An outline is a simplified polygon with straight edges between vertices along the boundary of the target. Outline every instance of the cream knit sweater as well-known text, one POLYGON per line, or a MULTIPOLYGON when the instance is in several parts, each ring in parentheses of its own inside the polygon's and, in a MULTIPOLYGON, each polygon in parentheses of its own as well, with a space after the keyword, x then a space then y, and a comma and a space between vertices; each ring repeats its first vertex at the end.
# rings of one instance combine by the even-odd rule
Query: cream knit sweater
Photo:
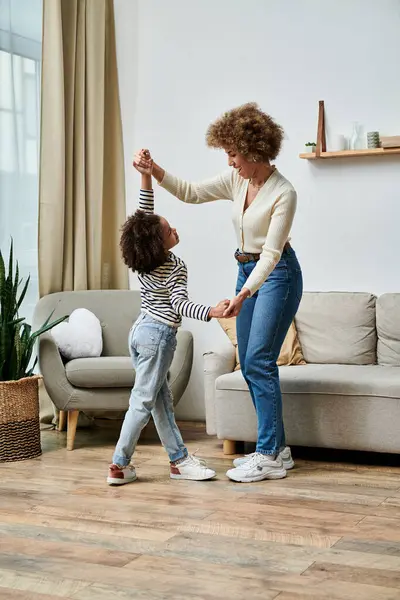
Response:
POLYGON ((214 178, 198 183, 191 183, 177 178, 166 172, 160 185, 182 201, 197 204, 224 199, 233 200, 233 221, 239 249, 243 252, 260 253, 260 259, 247 280, 244 287, 250 290, 252 296, 266 280, 279 261, 285 244, 288 240, 296 208, 297 195, 293 187, 276 169, 269 178, 248 208, 243 211, 249 182, 238 175, 236 171, 232 169, 224 172, 214 178))

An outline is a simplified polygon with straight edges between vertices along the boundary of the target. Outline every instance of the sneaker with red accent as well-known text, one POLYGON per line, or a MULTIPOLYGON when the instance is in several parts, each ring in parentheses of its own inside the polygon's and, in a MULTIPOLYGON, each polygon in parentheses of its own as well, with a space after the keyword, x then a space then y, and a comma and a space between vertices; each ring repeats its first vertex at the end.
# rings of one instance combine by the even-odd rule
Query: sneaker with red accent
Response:
POLYGON ((115 464, 110 464, 107 480, 108 485, 122 485, 136 481, 137 477, 135 469, 133 465, 122 466, 115 464))
POLYGON ((193 455, 188 455, 186 458, 177 464, 174 463, 170 465, 170 475, 171 479, 184 480, 194 480, 196 481, 209 480, 215 477, 216 473, 214 470, 207 468, 205 460, 200 459, 193 455))

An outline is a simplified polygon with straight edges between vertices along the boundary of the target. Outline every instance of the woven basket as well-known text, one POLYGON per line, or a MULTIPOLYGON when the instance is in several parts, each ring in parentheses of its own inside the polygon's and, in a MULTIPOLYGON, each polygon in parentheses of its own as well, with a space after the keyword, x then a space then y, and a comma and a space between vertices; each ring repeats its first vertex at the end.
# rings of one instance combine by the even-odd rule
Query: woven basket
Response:
POLYGON ((38 382, 41 376, 33 376, 14 381, 0 381, 0 462, 24 460, 39 456, 42 452, 40 438, 39 407, 38 382))

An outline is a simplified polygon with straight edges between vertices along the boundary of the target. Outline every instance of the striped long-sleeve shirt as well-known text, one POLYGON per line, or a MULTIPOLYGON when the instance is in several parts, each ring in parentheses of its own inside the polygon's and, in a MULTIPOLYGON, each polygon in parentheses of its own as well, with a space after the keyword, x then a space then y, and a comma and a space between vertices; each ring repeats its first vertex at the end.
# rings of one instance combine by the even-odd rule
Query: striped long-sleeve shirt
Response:
MULTIPOLYGON (((205 321, 209 321, 209 314, 211 307, 189 301, 187 287, 187 268, 185 262, 170 251, 165 263, 150 273, 139 276, 142 304, 142 311, 159 321, 174 327, 180 327, 183 316, 205 321)), ((139 208, 148 213, 154 213, 154 190, 140 190, 139 208)))

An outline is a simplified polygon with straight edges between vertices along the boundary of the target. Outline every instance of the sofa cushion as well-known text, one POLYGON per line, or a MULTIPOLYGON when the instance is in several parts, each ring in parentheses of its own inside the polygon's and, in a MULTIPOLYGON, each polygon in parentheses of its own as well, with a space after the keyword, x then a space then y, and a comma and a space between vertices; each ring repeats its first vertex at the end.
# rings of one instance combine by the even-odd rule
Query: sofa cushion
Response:
POLYGON ((66 375, 71 384, 76 387, 85 388, 109 388, 119 387, 124 388, 133 386, 135 374, 132 364, 131 357, 109 357, 87 358, 76 359, 69 361, 66 365, 66 375))
POLYGON ((376 322, 378 338, 377 347, 377 360, 380 365, 400 366, 400 293, 389 293, 381 296, 377 299, 376 314, 376 322))
MULTIPOLYGON (((277 362, 278 366, 287 365, 295 365, 306 364, 302 352, 294 320, 290 326, 282 346, 280 352, 277 362)), ((231 318, 219 318, 218 321, 224 332, 225 332, 235 349, 236 361, 235 370, 239 370, 241 368, 239 359, 236 324, 236 317, 231 318)))
MULTIPOLYGON (((293 394, 314 394, 356 396, 372 396, 377 397, 400 398, 400 368, 374 365, 330 365, 306 364, 308 365, 291 367, 286 366, 279 368, 282 393, 293 394)), ((240 370, 221 376, 216 380, 216 389, 221 390, 227 390, 248 391, 248 388, 240 370)))
POLYGON ((368 293, 315 292, 304 294, 295 320, 304 357, 307 363, 330 364, 365 365, 376 363, 376 324, 375 313, 376 297, 368 293))

